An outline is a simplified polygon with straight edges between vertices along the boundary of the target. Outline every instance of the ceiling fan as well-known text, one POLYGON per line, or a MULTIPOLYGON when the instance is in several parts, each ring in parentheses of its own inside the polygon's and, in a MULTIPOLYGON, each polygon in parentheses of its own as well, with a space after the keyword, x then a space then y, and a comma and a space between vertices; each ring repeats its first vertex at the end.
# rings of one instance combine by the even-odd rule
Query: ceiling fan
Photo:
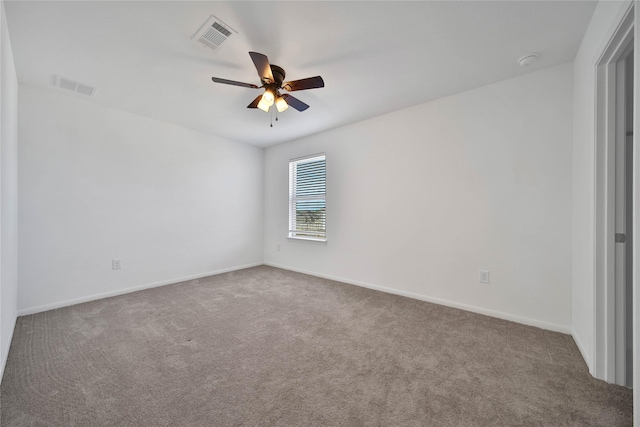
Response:
POLYGON ((285 76, 285 70, 277 65, 270 64, 266 55, 255 52, 249 52, 262 82, 262 86, 214 77, 211 79, 217 83, 227 84, 257 89, 261 88, 265 89, 264 93, 260 95, 246 107, 249 108, 258 108, 268 113, 270 107, 275 104, 278 112, 282 112, 290 106, 299 111, 305 111, 310 106, 289 94, 281 94, 279 90, 294 91, 324 87, 324 82, 321 76, 317 76, 283 83, 285 76))

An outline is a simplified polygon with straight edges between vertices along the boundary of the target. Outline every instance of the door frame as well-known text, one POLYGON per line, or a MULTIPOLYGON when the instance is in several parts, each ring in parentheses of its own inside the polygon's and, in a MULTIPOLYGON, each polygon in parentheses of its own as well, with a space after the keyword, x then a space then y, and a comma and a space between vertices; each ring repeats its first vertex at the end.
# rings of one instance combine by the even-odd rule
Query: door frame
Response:
MULTIPOLYGON (((630 114, 634 110, 628 111, 629 95, 627 86, 629 82, 628 65, 634 61, 634 45, 633 41, 625 47, 616 65, 616 126, 615 135, 616 139, 615 158, 615 231, 625 234, 628 239, 627 243, 615 243, 615 315, 616 319, 615 334, 615 354, 616 384, 631 387, 629 376, 632 371, 631 361, 628 360, 627 347, 629 336, 629 315, 633 315, 632 308, 628 310, 628 303, 632 302, 632 294, 628 293, 627 287, 633 276, 627 267, 633 266, 628 258, 632 253, 632 226, 627 227, 632 218, 629 214, 633 202, 628 198, 629 190, 633 188, 633 182, 629 182, 629 172, 633 171, 632 157, 633 153, 627 151, 629 140, 628 136, 629 124, 633 125, 633 121, 629 122, 630 114)), ((633 146, 633 136, 631 136, 631 146, 633 146)))
MULTIPOLYGON (((608 382, 616 383, 616 298, 615 275, 615 187, 616 137, 616 101, 617 79, 616 64, 623 55, 630 43, 634 42, 635 20, 635 3, 631 3, 614 34, 596 62, 596 93, 595 190, 595 232, 594 275, 595 279, 594 296, 594 334, 593 375, 608 382)), ((629 244, 635 245, 635 228, 633 236, 628 236, 629 244)), ((634 320, 638 311, 634 305, 634 320)), ((634 360, 636 360, 635 345, 634 341, 634 360)), ((637 286, 634 286, 634 298, 636 293, 637 286)), ((635 143, 635 126, 634 122, 634 145, 635 143)))

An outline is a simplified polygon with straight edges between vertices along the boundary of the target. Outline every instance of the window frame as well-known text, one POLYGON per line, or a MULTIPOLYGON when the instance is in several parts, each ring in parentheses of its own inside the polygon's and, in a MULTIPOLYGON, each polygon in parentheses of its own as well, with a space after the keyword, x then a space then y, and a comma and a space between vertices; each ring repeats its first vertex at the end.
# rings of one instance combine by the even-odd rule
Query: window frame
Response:
POLYGON ((290 239, 313 242, 323 243, 327 241, 326 215, 327 211, 326 200, 326 186, 327 182, 326 175, 327 168, 326 167, 326 153, 319 153, 315 154, 289 159, 289 178, 288 182, 289 186, 288 207, 288 228, 287 237, 290 239), (324 192, 321 198, 315 197, 311 199, 303 197, 299 198, 294 194, 297 182, 294 183, 294 165, 312 161, 321 158, 324 160, 324 192), (324 235, 321 237, 308 236, 295 229, 296 227, 295 202, 302 200, 308 201, 312 200, 317 201, 322 201, 324 205, 324 235))

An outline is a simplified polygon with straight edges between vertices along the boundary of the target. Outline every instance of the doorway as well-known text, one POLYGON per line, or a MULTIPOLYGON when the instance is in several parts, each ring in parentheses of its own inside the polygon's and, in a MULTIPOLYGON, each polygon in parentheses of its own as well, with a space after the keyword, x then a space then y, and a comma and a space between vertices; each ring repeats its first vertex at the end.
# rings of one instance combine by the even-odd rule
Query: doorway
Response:
POLYGON ((597 83, 596 102, 596 200, 595 307, 595 325, 594 376, 612 383, 632 387, 633 378, 633 205, 634 105, 633 101, 634 85, 634 6, 632 5, 598 61, 596 72, 597 83))

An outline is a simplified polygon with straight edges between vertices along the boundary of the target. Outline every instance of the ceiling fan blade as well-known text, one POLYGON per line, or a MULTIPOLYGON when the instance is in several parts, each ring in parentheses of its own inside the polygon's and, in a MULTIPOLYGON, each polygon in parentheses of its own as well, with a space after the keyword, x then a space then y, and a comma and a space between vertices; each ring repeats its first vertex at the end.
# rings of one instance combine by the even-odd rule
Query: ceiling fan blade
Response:
POLYGON ((309 108, 309 105, 308 105, 296 98, 288 94, 286 94, 282 95, 282 97, 287 103, 290 106, 299 111, 304 111, 309 108))
POLYGON ((212 77, 212 80, 217 83, 219 83, 233 85, 244 87, 253 88, 259 88, 257 85, 246 83, 231 80, 214 77, 212 77))
POLYGON ((263 83, 272 83, 274 82, 274 78, 272 72, 267 56, 256 52, 248 52, 252 59, 259 75, 263 83), (264 80, 268 80, 267 82, 264 80))
POLYGON ((262 97, 262 94, 261 94, 252 101, 247 107, 248 108, 258 108, 257 106, 260 101, 262 97))
POLYGON ((293 81, 283 83, 282 88, 288 91, 292 91, 303 90, 307 89, 320 88, 324 87, 324 82, 321 76, 312 77, 293 81))

